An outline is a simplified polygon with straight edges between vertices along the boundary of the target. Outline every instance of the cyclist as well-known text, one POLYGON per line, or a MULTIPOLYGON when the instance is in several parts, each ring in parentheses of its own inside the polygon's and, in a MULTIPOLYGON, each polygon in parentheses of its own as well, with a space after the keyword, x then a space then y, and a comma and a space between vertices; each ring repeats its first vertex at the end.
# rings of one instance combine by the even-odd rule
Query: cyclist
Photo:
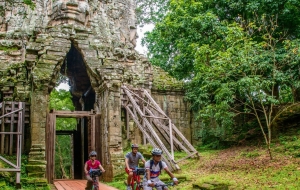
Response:
MULTIPOLYGON (((105 170, 102 166, 99 160, 96 160, 97 152, 95 151, 91 151, 89 155, 89 159, 90 160, 86 161, 84 168, 85 174, 86 174, 87 184, 85 189, 88 190, 90 190, 92 188, 93 184, 93 180, 89 174, 89 170, 92 169, 100 169, 104 174, 105 170)), ((96 181, 95 185, 98 190, 99 184, 99 177, 96 177, 96 181)))
POLYGON ((138 151, 139 146, 136 144, 132 144, 131 147, 132 151, 127 153, 125 156, 125 170, 128 175, 127 180, 127 190, 131 190, 131 186, 130 185, 133 175, 133 170, 137 167, 138 167, 139 162, 140 158, 145 165, 145 161, 146 162, 142 154, 139 152, 138 151))
MULTIPOLYGON (((159 175, 160 175, 162 169, 164 169, 167 173, 172 179, 175 185, 176 184, 177 186, 178 182, 178 181, 173 174, 168 168, 165 162, 163 161, 161 161, 161 156, 163 152, 159 148, 155 148, 151 151, 152 157, 152 159, 146 162, 145 165, 146 172, 143 180, 143 184, 144 190, 151 190, 155 187, 158 190, 162 190, 162 186, 160 186, 165 184, 159 179, 159 175), (156 186, 157 184, 157 188, 156 186)), ((165 189, 168 189, 166 186, 165 189)))

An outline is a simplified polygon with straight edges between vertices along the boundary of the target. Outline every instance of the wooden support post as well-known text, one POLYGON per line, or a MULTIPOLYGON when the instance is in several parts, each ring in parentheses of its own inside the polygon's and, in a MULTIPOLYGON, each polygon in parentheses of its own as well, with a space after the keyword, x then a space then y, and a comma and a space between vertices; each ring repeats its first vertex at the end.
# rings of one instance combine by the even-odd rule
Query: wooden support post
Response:
MULTIPOLYGON (((147 120, 143 117, 144 115, 137 104, 136 103, 134 99, 131 95, 130 92, 125 89, 125 92, 129 98, 134 107, 134 111, 135 110, 137 111, 133 113, 135 114, 133 115, 137 115, 136 112, 141 116, 142 116, 142 120, 144 121, 147 126, 147 127, 151 132, 153 136, 157 142, 160 148, 164 151, 167 156, 167 157, 171 159, 171 155, 168 150, 164 145, 155 131, 151 125, 148 120, 147 120)), ((178 170, 179 168, 179 166, 175 164, 175 166, 178 170)), ((175 163, 175 162, 173 159, 172 161, 175 163)))
POLYGON ((22 113, 22 119, 21 117, 22 121, 22 135, 23 133, 22 138, 22 144, 21 142, 22 146, 21 149, 22 147, 22 152, 20 153, 24 152, 25 141, 24 136, 25 138, 25 116, 26 106, 25 102, 22 102, 22 110, 23 108, 22 113))
MULTIPOLYGON (((13 149, 13 137, 12 133, 9 137, 9 155, 12 155, 13 149)), ((14 114, 11 114, 10 117, 10 132, 14 132, 14 114)), ((14 103, 12 102, 10 102, 11 106, 11 112, 15 111, 14 110, 14 103)))
POLYGON ((72 157, 71 161, 71 165, 70 170, 71 179, 74 179, 74 149, 73 151, 74 147, 74 143, 73 145, 74 141, 74 134, 73 132, 70 136, 71 148, 70 146, 71 152, 71 159, 72 157))
MULTIPOLYGON (((84 143, 81 143, 81 168, 85 167, 84 166, 85 161, 84 158, 84 154, 85 150, 84 147, 84 143)), ((80 129, 81 135, 80 133, 81 137, 81 142, 85 142, 84 133, 84 118, 81 118, 81 131, 80 129)), ((83 176, 85 175, 83 170, 82 172, 83 176)))
POLYGON ((174 161, 174 156, 173 141, 172 126, 171 119, 169 119, 169 130, 170 136, 169 134, 170 138, 170 142, 171 150, 171 156, 173 157, 171 157, 174 161))
MULTIPOLYGON (((4 154, 5 148, 4 150, 5 138, 5 134, 1 134, 1 140, 0 145, 1 143, 0 152, 2 154, 4 154)), ((1 132, 5 132, 4 119, 6 118, 2 117, 4 118, 1 118, 1 130, 0 130, 1 132)), ((4 101, 1 105, 1 112, 4 116, 4 111, 5 103, 4 101)))
POLYGON ((167 165, 175 169, 180 169, 175 160, 174 155, 174 148, 185 151, 188 155, 184 159, 195 156, 199 157, 198 152, 184 136, 176 127, 168 116, 164 112, 145 89, 138 89, 139 90, 132 88, 130 89, 126 86, 122 86, 122 92, 126 101, 122 101, 122 106, 126 108, 127 111, 135 122, 142 132, 144 136, 144 143, 146 139, 155 147, 161 148, 164 152, 163 158, 167 165), (165 141, 169 142, 170 148, 170 152, 165 145, 165 141), (162 136, 165 139, 164 144, 160 139, 162 136))
MULTIPOLYGON (((146 138, 144 134, 142 132, 143 136, 143 143, 145 146, 146 142, 146 138)), ((143 119, 142 122, 142 126, 145 130, 145 123, 143 119)), ((143 113, 145 116, 145 108, 143 103, 143 113)))
MULTIPOLYGON (((17 168, 20 169, 21 169, 21 161, 22 145, 22 135, 23 137, 22 133, 23 129, 22 128, 23 122, 22 111, 19 111, 18 114, 18 121, 17 132, 22 134, 18 134, 17 137, 17 168)), ((20 180, 21 172, 19 172, 21 171, 17 172, 16 177, 16 184, 20 185, 20 180)), ((19 109, 22 109, 22 104, 23 103, 19 102, 19 109)), ((14 115, 13 113, 12 115, 14 115)))
POLYGON ((130 133, 129 120, 129 114, 127 110, 126 111, 126 126, 127 132, 126 130, 127 134, 127 139, 128 141, 130 137, 130 133))
POLYGON ((92 116, 91 117, 91 150, 95 150, 95 115, 94 115, 92 116))

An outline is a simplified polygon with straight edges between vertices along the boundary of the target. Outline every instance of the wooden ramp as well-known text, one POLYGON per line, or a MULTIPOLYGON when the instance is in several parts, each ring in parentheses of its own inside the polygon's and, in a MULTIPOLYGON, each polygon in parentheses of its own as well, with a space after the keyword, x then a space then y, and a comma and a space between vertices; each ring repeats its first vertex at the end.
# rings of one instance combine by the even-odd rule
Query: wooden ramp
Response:
MULTIPOLYGON (((54 185, 56 189, 54 190, 85 190, 87 180, 54 180, 54 185)), ((109 186, 101 183, 99 183, 99 190, 117 190, 116 188, 112 187, 109 186)))

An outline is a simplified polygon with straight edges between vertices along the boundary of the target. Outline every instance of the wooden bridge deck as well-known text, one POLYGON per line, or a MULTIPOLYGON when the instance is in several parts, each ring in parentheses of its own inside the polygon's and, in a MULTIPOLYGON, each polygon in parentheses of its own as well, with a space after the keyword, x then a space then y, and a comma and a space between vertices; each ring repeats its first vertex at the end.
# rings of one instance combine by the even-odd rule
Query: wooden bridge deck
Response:
MULTIPOLYGON (((55 189, 53 190, 85 190, 87 180, 55 180, 54 183, 55 189)), ((116 188, 112 187, 109 186, 101 183, 99 183, 99 189, 102 190, 117 190, 116 188)))

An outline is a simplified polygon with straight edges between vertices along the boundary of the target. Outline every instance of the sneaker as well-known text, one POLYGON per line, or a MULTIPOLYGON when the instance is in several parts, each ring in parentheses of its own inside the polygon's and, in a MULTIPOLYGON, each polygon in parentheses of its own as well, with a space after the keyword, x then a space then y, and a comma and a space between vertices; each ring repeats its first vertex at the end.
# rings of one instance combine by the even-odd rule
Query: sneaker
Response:
POLYGON ((131 187, 132 186, 127 186, 127 190, 132 190, 131 187))

